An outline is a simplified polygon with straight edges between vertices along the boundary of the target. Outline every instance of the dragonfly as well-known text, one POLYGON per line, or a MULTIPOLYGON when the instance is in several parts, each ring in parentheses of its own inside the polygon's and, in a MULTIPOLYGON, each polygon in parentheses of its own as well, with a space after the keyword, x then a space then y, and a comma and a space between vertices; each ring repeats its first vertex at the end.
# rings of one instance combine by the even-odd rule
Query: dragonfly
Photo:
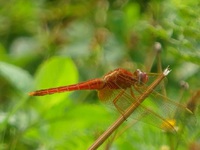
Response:
MULTIPOLYGON (((104 103, 113 107, 113 106, 123 115, 124 111, 132 104, 137 103, 137 99, 143 92, 148 86, 147 84, 149 80, 149 75, 145 72, 138 69, 133 72, 127 70, 122 68, 118 68, 106 74, 101 78, 95 78, 87 81, 65 86, 58 87, 39 90, 29 93, 30 96, 42 96, 47 95, 69 91, 86 90, 97 90, 99 100, 104 103)), ((157 127, 170 129, 174 130, 174 121, 172 125, 171 121, 174 120, 166 114, 173 114, 177 108, 181 110, 188 111, 187 107, 175 102, 171 100, 165 96, 159 93, 154 90, 152 94, 154 98, 149 98, 139 105, 132 115, 134 119, 143 118, 144 122, 151 122, 149 123, 157 126, 157 127)))

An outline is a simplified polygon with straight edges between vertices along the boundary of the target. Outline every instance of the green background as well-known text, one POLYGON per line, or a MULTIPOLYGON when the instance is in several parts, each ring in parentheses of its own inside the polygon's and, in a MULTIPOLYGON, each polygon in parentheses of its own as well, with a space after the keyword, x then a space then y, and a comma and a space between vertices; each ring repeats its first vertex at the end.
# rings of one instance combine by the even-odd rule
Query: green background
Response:
MULTIPOLYGON (((51 150, 74 149, 79 150, 87 149, 116 118, 118 115, 99 102, 96 91, 78 91, 39 97, 31 97, 27 94, 33 90, 72 84, 99 77, 116 68, 123 67, 132 71, 138 68, 145 71, 158 72, 157 66, 159 62, 156 50, 162 50, 159 54, 163 69, 169 65, 172 70, 168 77, 167 84, 165 88, 169 97, 175 101, 185 104, 200 88, 200 28, 200 3, 196 0, 167 0, 163 1, 159 0, 136 1, 121 0, 111 1, 101 0, 76 0, 72 1, 68 0, 0 0, 0 150, 11 150, 51 150), (180 81, 188 81, 189 89, 180 88, 180 81)), ((183 122, 185 129, 181 135, 164 132, 156 127, 138 122, 132 126, 115 139, 106 141, 99 149, 125 149, 136 150, 141 149, 155 150, 169 148, 185 150, 195 148, 200 149, 200 131, 198 122, 200 118, 199 103, 196 98, 195 109, 196 123, 187 121, 183 122), (174 145, 181 136, 177 148, 174 145)), ((119 129, 118 133, 126 127, 129 121, 119 129)))

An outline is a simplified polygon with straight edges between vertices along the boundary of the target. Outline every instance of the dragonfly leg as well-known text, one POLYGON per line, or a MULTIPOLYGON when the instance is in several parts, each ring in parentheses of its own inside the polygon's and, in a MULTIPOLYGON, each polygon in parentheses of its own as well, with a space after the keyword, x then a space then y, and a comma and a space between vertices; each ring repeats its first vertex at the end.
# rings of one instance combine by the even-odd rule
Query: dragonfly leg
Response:
POLYGON ((130 91, 130 93, 132 97, 132 98, 134 101, 130 102, 135 105, 138 101, 137 102, 137 97, 136 97, 132 88, 131 86, 130 91))
POLYGON ((132 88, 130 88, 130 93, 133 98, 136 99, 135 95, 132 88))
POLYGON ((122 91, 117 95, 113 101, 113 103, 116 108, 124 118, 125 121, 126 119, 123 114, 124 110, 120 108, 117 104, 118 101, 123 94, 124 94, 125 90, 122 91))

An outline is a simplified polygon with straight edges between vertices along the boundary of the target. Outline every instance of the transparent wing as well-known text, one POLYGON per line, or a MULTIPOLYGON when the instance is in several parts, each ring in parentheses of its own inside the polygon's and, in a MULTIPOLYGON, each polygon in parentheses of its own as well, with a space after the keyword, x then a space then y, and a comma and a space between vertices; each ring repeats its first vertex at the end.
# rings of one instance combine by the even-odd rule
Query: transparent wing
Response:
MULTIPOLYGON (((189 112, 189 110, 184 106, 171 100, 155 91, 154 91, 150 94, 148 98, 146 98, 132 114, 131 117, 137 120, 143 118, 142 121, 156 126, 163 129, 167 129, 174 130, 174 121, 172 124, 172 120, 176 120, 175 116, 179 116, 176 114, 181 114, 185 112, 189 112)), ((105 88, 99 91, 98 92, 99 99, 104 103, 108 105, 116 108, 122 115, 129 106, 138 103, 138 98, 144 91, 147 87, 147 85, 143 85, 142 87, 137 87, 133 85, 132 87, 125 89, 123 89, 119 87, 119 89, 113 89, 105 88)))

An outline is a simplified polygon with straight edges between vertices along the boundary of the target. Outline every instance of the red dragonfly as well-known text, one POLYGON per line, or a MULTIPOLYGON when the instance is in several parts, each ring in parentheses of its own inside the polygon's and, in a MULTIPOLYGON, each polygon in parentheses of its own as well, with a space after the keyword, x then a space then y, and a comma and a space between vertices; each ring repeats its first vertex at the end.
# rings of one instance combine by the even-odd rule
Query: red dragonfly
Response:
MULTIPOLYGON (((141 95, 142 93, 147 87, 146 83, 147 83, 149 78, 147 74, 138 69, 133 73, 122 68, 118 68, 108 73, 101 78, 97 78, 76 84, 58 87, 54 88, 44 89, 28 93, 31 96, 40 96, 68 91, 85 90, 97 90, 99 99, 104 103, 108 103, 116 108, 123 116, 123 112, 132 104, 137 102, 137 97, 141 95)), ((150 119, 150 123, 155 125, 163 129, 163 122, 168 128, 172 126, 170 122, 172 116, 167 116, 167 114, 174 115, 173 113, 176 111, 176 108, 187 110, 188 109, 184 106, 172 101, 166 97, 154 91, 153 93, 154 98, 151 98, 145 101, 135 110, 132 117, 136 119, 140 118, 145 115, 146 121, 143 122, 149 122, 150 119)))

